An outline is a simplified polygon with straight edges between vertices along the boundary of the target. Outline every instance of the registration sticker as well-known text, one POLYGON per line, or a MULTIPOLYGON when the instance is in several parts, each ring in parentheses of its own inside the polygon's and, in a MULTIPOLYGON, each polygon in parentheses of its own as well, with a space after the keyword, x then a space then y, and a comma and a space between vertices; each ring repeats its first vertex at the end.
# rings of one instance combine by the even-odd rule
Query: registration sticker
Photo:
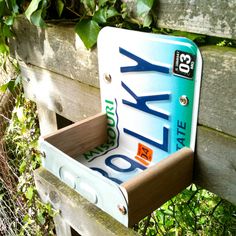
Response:
POLYGON ((116 183, 121 184, 151 166, 156 164, 170 155, 184 147, 190 147, 194 152, 196 132, 202 64, 201 55, 196 45, 190 40, 185 38, 154 34, 107 27, 101 30, 98 40, 98 51, 99 73, 102 109, 107 115, 107 126, 108 142, 79 156, 78 161, 116 183))
POLYGON ((147 166, 151 163, 152 159, 153 151, 152 149, 148 147, 143 144, 139 143, 138 146, 138 151, 136 157, 135 155, 135 159, 142 163, 143 165, 147 166))
POLYGON ((195 62, 195 57, 193 54, 185 52, 178 50, 176 50, 174 56, 175 54, 174 59, 173 72, 176 76, 177 75, 190 79, 192 79, 192 78, 194 74, 195 62))

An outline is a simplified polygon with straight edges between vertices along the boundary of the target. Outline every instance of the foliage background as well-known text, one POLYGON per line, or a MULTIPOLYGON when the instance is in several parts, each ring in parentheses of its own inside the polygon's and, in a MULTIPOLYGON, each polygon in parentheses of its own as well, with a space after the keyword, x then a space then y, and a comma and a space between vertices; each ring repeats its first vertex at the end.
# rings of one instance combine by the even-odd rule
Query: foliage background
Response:
MULTIPOLYGON (((11 74, 7 73, 7 80, 0 83, 1 96, 0 103, 3 101, 2 97, 8 95, 8 105, 5 109, 0 111, 1 118, 0 129, 1 138, 0 147, 0 161, 1 165, 0 172, 0 235, 55 235, 52 217, 56 214, 49 204, 43 204, 38 197, 33 180, 33 170, 40 166, 40 153, 38 149, 38 143, 39 131, 36 108, 35 104, 25 99, 20 85, 21 80, 17 63, 8 57, 9 53, 8 39, 15 36, 12 27, 17 16, 23 13, 32 24, 41 27, 47 27, 46 23, 50 18, 59 21, 66 19, 75 22, 75 31, 80 37, 88 49, 96 44, 97 36, 101 28, 106 25, 150 32, 185 36, 195 41, 198 45, 209 44, 216 44, 220 46, 230 46, 235 47, 235 41, 166 29, 160 29, 156 27, 156 16, 153 10, 156 0, 137 0, 137 12, 132 12, 126 1, 110 0, 34 0, 30 1, 24 0, 0 0, 0 52, 2 56, 0 63, 3 71, 8 72, 9 63, 15 72, 11 74)), ((143 235, 236 235, 236 207, 215 195, 205 190, 192 185, 147 217, 133 228, 143 235)))

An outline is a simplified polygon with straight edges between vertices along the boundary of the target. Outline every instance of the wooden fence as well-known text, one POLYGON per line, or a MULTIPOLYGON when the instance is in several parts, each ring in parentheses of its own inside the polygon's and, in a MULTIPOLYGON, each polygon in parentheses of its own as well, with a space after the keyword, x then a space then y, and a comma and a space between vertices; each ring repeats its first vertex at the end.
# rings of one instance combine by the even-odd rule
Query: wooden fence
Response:
MULTIPOLYGON (((45 30, 34 27, 22 18, 17 21, 15 28, 16 38, 11 43, 12 54, 20 61, 22 73, 26 79, 24 86, 26 96, 37 103, 41 130, 43 134, 50 133, 58 128, 58 115, 74 122, 95 114, 100 111, 100 100, 96 49, 89 51, 85 49, 78 36, 74 32, 74 26, 69 23, 57 24, 50 24, 45 30)), ((200 100, 200 110, 198 122, 194 180, 197 184, 236 204, 236 90, 236 48, 210 46, 200 47, 203 58, 203 75, 200 100)), ((215 1, 211 0, 205 1, 160 0, 157 5, 158 25, 163 27, 227 38, 236 39, 236 0, 215 1)), ((135 233, 124 228, 108 217, 97 219, 96 213, 103 214, 81 198, 73 193, 63 184, 45 170, 39 170, 36 174, 36 182, 41 195, 48 199, 61 210, 61 215, 66 221, 62 221, 58 216, 57 223, 58 235, 70 235, 70 231, 66 222, 83 235, 89 235, 90 225, 95 221, 91 232, 98 232, 102 235, 131 235, 135 233), (75 208, 83 215, 67 214, 75 208), (96 212, 91 213, 90 208, 96 212)), ((135 1, 128 1, 130 11, 135 14, 135 1)))

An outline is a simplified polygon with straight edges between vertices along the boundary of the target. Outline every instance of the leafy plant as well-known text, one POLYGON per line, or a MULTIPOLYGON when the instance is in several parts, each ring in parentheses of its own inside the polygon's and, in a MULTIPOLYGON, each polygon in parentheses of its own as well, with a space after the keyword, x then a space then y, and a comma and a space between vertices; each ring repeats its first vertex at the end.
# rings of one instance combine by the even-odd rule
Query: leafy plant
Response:
POLYGON ((136 230, 143 235, 209 235, 236 235, 236 207, 226 201, 221 199, 216 195, 194 185, 191 186, 167 202, 160 208, 154 212, 153 212, 151 216, 147 217, 136 226, 136 230))
POLYGON ((15 210, 15 215, 18 216, 17 221, 19 225, 19 235, 25 235, 26 231, 30 235, 54 235, 53 231, 54 227, 52 217, 57 213, 52 209, 51 205, 42 203, 38 197, 33 177, 33 171, 41 165, 41 155, 38 149, 39 128, 37 121, 37 113, 35 104, 25 98, 22 92, 16 97, 16 104, 12 114, 12 118, 5 135, 6 147, 8 151, 10 169, 14 169, 14 173, 17 177, 17 184, 14 197, 18 203, 21 202, 15 210))

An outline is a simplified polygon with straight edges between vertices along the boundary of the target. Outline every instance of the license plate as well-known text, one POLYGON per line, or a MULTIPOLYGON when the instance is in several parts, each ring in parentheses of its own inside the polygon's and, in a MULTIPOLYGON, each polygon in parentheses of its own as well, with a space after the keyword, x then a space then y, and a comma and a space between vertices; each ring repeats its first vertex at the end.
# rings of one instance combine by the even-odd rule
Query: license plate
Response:
POLYGON ((147 168, 159 162, 173 153, 184 147, 189 147, 194 151, 196 132, 202 61, 200 53, 196 45, 190 39, 146 33, 107 27, 101 31, 98 41, 98 51, 100 86, 103 112, 107 113, 107 126, 108 142, 78 157, 80 162, 118 184, 126 181, 147 168))

